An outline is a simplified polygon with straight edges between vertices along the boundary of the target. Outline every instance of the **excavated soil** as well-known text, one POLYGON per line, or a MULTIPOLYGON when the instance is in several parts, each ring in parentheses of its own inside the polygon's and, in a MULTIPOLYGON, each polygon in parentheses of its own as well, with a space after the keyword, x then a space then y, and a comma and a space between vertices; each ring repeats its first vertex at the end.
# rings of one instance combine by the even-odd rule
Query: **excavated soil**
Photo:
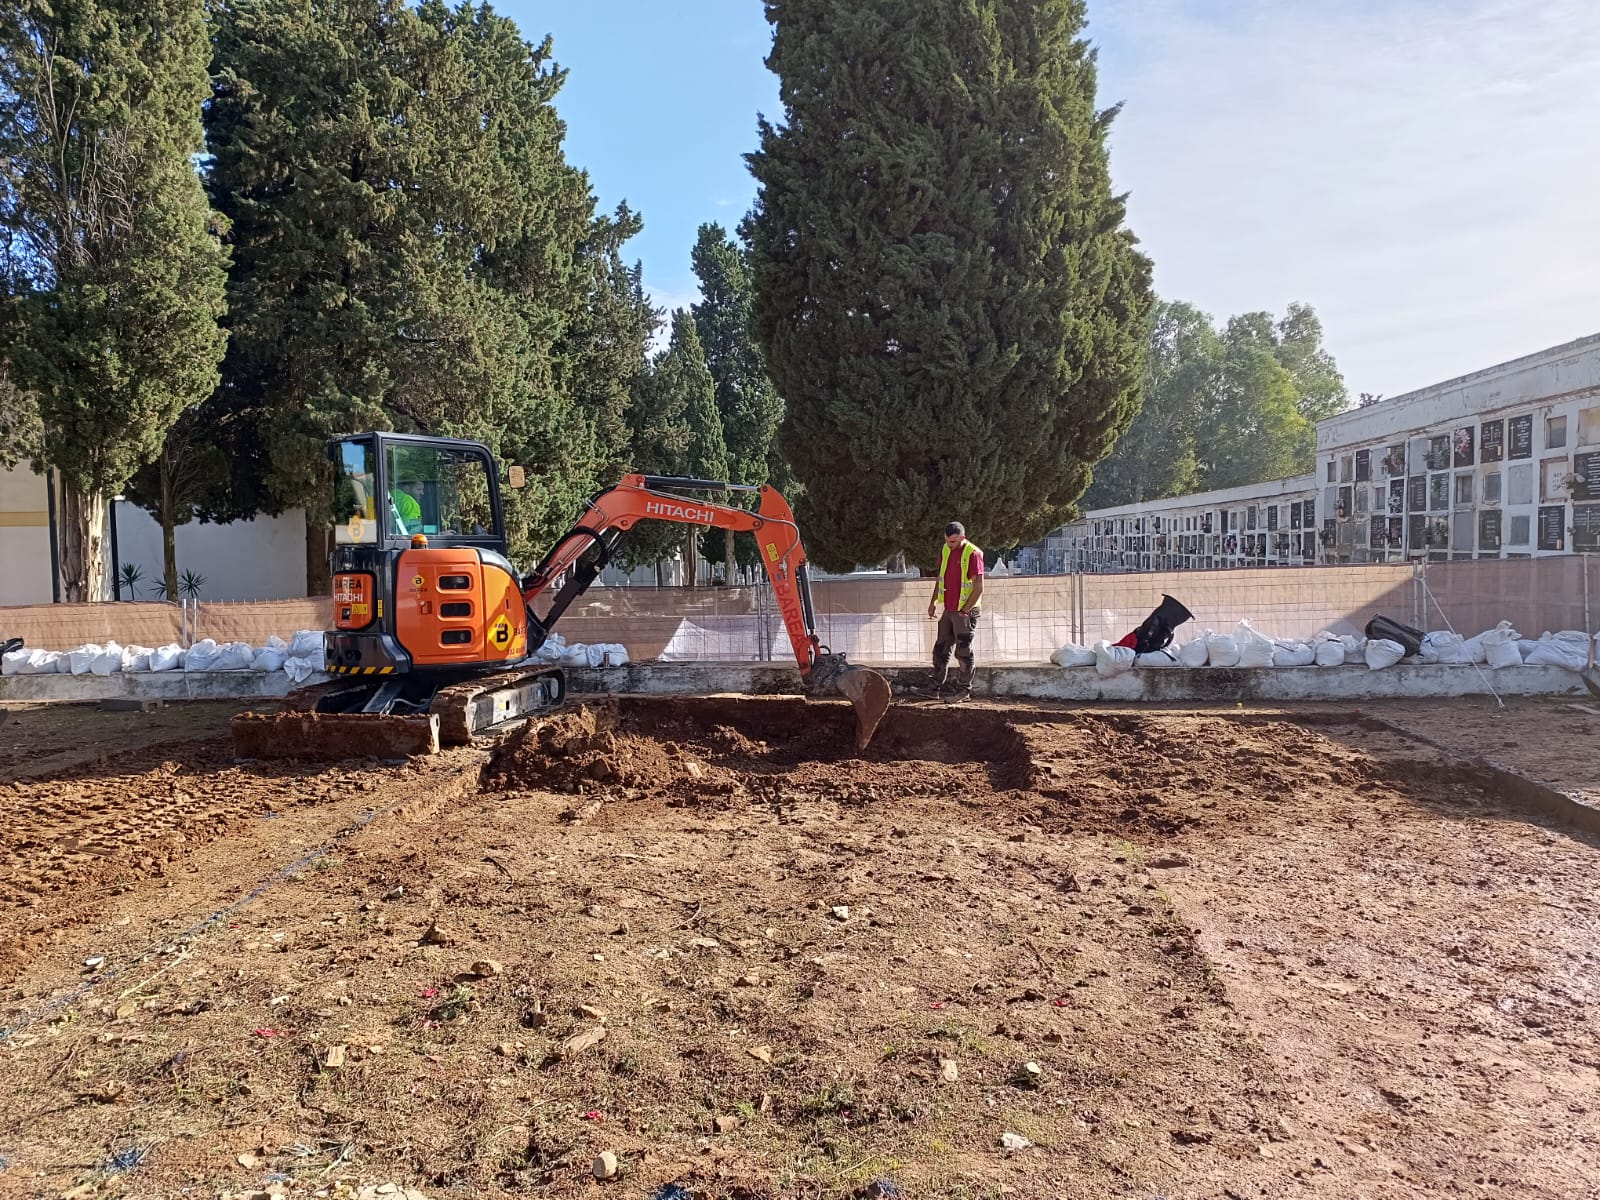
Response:
MULTIPOLYGON (((1600 938, 1595 839, 1515 808, 1447 730, 1481 745, 1481 708, 1384 708, 1384 720, 1429 726, 1431 745, 1352 712, 1055 711, 1034 706, 896 706, 868 751, 855 752, 847 705, 715 698, 622 700, 572 708, 505 736, 490 754, 471 748, 408 764, 233 764, 220 712, 179 741, 160 723, 144 743, 101 713, 26 713, 7 733, 103 749, 27 773, 25 751, 0 768, 9 813, 0 904, 0 1196, 352 1195, 381 1183, 444 1196, 815 1197, 1511 1197, 1560 1200, 1600 1195, 1600 1029, 1595 1021, 1600 938), (615 1156, 615 1178, 594 1177, 602 1151, 615 1156)), ((1498 740, 1531 744, 1572 712, 1548 701, 1494 715, 1498 740)), ((1566 747, 1562 786, 1600 781, 1600 752, 1591 738, 1566 747)))

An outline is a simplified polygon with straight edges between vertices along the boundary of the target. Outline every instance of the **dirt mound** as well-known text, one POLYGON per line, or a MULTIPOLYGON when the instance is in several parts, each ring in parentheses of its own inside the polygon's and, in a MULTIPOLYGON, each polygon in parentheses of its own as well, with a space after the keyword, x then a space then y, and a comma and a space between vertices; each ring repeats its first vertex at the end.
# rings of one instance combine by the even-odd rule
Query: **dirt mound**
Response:
POLYGON ((583 793, 629 792, 660 797, 678 805, 747 796, 780 802, 792 792, 825 789, 837 801, 860 801, 954 790, 975 774, 987 787, 1006 790, 1030 786, 1034 774, 1027 744, 1002 714, 976 709, 899 708, 886 717, 871 747, 861 752, 855 748, 853 718, 848 704, 791 699, 623 698, 578 707, 529 725, 503 742, 485 775, 488 789, 500 791, 523 789, 583 793), (848 765, 849 777, 840 778, 839 767, 848 765))
POLYGON ((578 792, 615 787, 658 787, 691 770, 675 746, 619 730, 619 713, 616 703, 582 705, 526 725, 500 744, 485 775, 487 789, 501 791, 525 789, 578 792))

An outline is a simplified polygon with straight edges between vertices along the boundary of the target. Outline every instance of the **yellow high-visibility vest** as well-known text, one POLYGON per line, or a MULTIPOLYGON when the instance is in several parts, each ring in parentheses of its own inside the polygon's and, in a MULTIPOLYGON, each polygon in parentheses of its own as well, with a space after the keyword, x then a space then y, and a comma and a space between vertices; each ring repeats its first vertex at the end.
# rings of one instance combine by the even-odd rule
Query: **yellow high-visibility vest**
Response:
MULTIPOLYGON (((965 610, 973 588, 973 581, 968 574, 972 555, 982 551, 969 540, 962 544, 961 571, 961 582, 959 608, 965 610)), ((936 602, 944 600, 945 584, 950 557, 950 545, 946 543, 942 546, 936 596, 936 602)))

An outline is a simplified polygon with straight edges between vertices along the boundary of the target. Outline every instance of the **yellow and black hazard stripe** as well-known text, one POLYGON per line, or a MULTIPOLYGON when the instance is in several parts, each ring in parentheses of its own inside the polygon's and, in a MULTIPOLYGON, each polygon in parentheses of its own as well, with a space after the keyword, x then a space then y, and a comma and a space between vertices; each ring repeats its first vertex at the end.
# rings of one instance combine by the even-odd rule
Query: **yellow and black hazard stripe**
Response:
POLYGON ((356 666, 350 667, 334 665, 330 665, 327 669, 329 673, 349 675, 386 675, 394 673, 395 668, 392 664, 380 667, 362 667, 356 666))

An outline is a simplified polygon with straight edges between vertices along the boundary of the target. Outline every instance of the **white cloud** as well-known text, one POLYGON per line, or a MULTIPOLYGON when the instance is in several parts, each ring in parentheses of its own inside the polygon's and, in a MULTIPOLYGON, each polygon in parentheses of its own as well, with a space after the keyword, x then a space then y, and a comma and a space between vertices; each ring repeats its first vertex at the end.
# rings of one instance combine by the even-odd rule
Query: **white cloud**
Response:
POLYGON ((1132 191, 1129 220, 1154 258, 1161 294, 1196 302, 1219 316, 1303 299, 1316 306, 1351 389, 1399 393, 1600 329, 1600 31, 1600 5, 1590 0, 1406 0, 1391 4, 1186 0, 1107 0, 1092 16, 1091 37, 1101 45, 1101 102, 1127 101, 1113 132, 1113 170, 1119 187, 1132 191))
POLYGON ((666 349, 670 339, 672 314, 678 309, 687 309, 703 299, 697 287, 691 290, 666 287, 653 287, 647 278, 645 285, 650 302, 661 314, 661 322, 650 347, 652 354, 666 349))

